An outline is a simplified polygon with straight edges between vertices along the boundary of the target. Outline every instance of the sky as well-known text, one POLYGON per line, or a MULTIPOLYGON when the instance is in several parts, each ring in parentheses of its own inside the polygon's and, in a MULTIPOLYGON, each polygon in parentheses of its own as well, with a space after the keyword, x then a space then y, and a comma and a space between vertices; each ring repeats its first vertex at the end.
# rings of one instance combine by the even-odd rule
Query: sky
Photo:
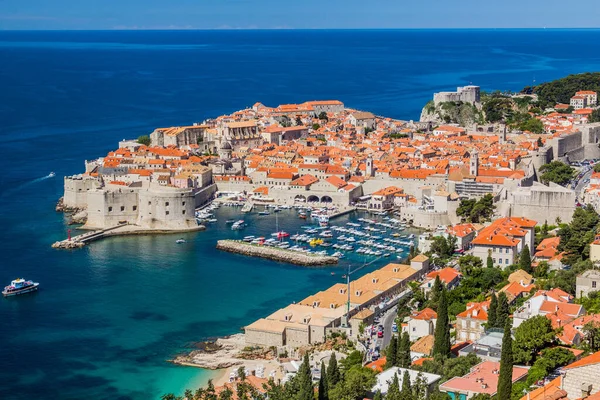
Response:
POLYGON ((424 28, 600 28, 600 0, 579 0, 574 8, 564 0, 354 0, 129 0, 0 0, 0 29, 8 30, 19 29, 41 30, 46 29, 325 29, 424 28))

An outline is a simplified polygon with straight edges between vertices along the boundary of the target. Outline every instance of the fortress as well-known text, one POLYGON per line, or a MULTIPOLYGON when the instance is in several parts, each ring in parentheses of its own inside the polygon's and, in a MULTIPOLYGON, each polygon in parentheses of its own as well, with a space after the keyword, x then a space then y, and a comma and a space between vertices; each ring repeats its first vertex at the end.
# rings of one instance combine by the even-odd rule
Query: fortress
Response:
POLYGON ((458 102, 469 103, 475 105, 480 104, 480 87, 478 86, 468 85, 470 86, 458 87, 456 92, 444 92, 434 93, 434 97, 433 99, 436 106, 444 102, 458 102))

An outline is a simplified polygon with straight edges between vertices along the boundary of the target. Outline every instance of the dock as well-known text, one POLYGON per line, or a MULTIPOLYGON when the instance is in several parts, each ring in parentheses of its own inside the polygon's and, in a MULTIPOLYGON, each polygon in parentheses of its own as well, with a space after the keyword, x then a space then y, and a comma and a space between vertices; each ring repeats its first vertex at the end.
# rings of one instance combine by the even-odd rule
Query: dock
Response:
POLYGON ((159 234, 176 233, 200 231, 206 229, 204 225, 199 225, 192 229, 170 230, 166 230, 146 229, 139 226, 126 223, 123 223, 118 225, 98 230, 90 231, 74 237, 53 243, 51 248, 62 249, 75 249, 84 247, 87 244, 93 241, 112 236, 119 236, 141 234, 159 234))
POLYGON ((315 254, 298 252, 279 248, 253 244, 241 241, 231 240, 219 240, 216 247, 217 249, 247 256, 263 258, 303 266, 315 266, 332 265, 338 263, 338 257, 324 256, 315 254))

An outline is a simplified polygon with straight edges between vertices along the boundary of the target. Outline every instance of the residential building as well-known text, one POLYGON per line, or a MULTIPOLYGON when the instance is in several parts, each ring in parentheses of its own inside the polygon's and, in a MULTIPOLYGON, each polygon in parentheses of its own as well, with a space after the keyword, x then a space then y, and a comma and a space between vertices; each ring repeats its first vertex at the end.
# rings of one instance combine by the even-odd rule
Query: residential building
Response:
POLYGON ((526 244, 530 250, 534 248, 535 231, 536 221, 521 217, 510 217, 499 219, 480 231, 476 238, 472 241, 473 255, 480 258, 485 265, 488 255, 492 257, 494 266, 505 268, 512 264, 516 263, 521 252, 526 244))
POLYGON ((437 313, 430 308, 426 308, 420 311, 415 311, 411 316, 407 317, 407 321, 406 330, 409 334, 410 340, 412 342, 424 336, 433 335, 437 318, 437 313))
POLYGON ((459 356, 465 356, 471 353, 476 354, 480 359, 499 362, 501 357, 503 332, 493 331, 483 335, 478 339, 459 350, 459 356))
POLYGON ((567 392, 568 399, 578 399, 585 398, 600 392, 600 360, 600 351, 572 363, 562 368, 562 389, 567 392))
MULTIPOLYGON (((529 299, 525 301, 523 305, 516 310, 513 314, 513 327, 515 328, 525 321, 535 316, 547 314, 557 310, 556 305, 563 303, 568 304, 572 302, 573 298, 574 297, 558 288, 555 288, 551 290, 539 290, 529 299)), ((568 312, 572 314, 579 314, 583 311, 578 308, 574 310, 569 309, 568 312)))
POLYGON ((476 340, 482 337, 485 333, 485 325, 488 319, 489 300, 480 303, 472 302, 467 304, 466 310, 457 315, 455 326, 456 332, 456 337, 458 341, 476 340))
POLYGON ((410 348, 411 352, 411 360, 416 360, 420 359, 424 357, 428 357, 431 355, 435 339, 433 333, 422 337, 418 339, 412 344, 410 348))
POLYGON ((597 292, 600 288, 600 270, 593 269, 585 271, 576 278, 576 297, 579 298, 587 296, 592 292, 597 292))
MULTIPOLYGON (((496 395, 499 375, 500 363, 492 361, 484 361, 471 368, 469 373, 461 377, 455 377, 445 382, 439 386, 439 390, 448 394, 452 400, 467 400, 479 394, 483 394, 491 396, 496 395)), ((513 367, 512 381, 514 383, 525 378, 527 375, 528 369, 521 367, 513 367)))
POLYGON ((434 271, 427 274, 423 282, 420 286, 426 295, 430 292, 432 288, 436 278, 439 276, 441 282, 445 285, 448 290, 451 290, 457 286, 462 278, 462 274, 456 270, 450 267, 446 267, 440 270, 434 271))
POLYGON ((372 394, 376 393, 378 391, 385 395, 388 392, 389 386, 393 380, 395 375, 397 376, 401 388, 405 372, 407 372, 411 381, 411 386, 415 385, 417 378, 420 372, 426 383, 426 398, 434 390, 436 385, 441 378, 441 376, 410 369, 396 367, 392 367, 377 375, 377 381, 375 385, 371 390, 372 394))

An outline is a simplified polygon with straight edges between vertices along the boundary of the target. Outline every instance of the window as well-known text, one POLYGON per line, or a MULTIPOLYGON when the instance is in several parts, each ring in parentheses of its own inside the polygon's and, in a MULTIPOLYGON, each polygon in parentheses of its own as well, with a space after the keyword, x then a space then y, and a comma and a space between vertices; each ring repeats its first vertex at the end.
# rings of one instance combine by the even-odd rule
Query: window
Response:
POLYGON ((503 259, 499 258, 499 264, 502 264, 502 260, 503 259))
POLYGON ((185 206, 186 202, 184 200, 182 203, 182 206, 185 206))
POLYGON ((125 211, 125 206, 122 206, 120 207, 121 211, 125 211))
POLYGON ((506 254, 510 253, 509 252, 509 248, 506 248, 505 251, 506 254))
POLYGON ((493 251, 494 252, 496 252, 496 248, 494 246, 493 251))
POLYGON ((166 211, 166 215, 169 215, 170 212, 168 211, 166 211))
POLYGON ((108 212, 112 212, 112 207, 108 207, 108 212))
POLYGON ((596 281, 592 281, 592 288, 596 288, 596 281))
POLYGON ((148 205, 151 205, 151 201, 148 201, 148 205))
POLYGON ((169 202, 165 202, 165 206, 169 206, 169 202))
POLYGON ((505 259, 505 262, 508 266, 509 262, 509 259, 505 259))
POLYGON ((493 263, 496 263, 496 259, 494 257, 493 259, 493 263))
POLYGON ((413 327, 412 330, 414 333, 416 331, 416 327, 413 327))
POLYGON ((135 205, 132 207, 134 212, 135 211, 137 210, 137 206, 135 205))
POLYGON ((182 210, 182 214, 185 214, 186 212, 186 210, 182 210))

